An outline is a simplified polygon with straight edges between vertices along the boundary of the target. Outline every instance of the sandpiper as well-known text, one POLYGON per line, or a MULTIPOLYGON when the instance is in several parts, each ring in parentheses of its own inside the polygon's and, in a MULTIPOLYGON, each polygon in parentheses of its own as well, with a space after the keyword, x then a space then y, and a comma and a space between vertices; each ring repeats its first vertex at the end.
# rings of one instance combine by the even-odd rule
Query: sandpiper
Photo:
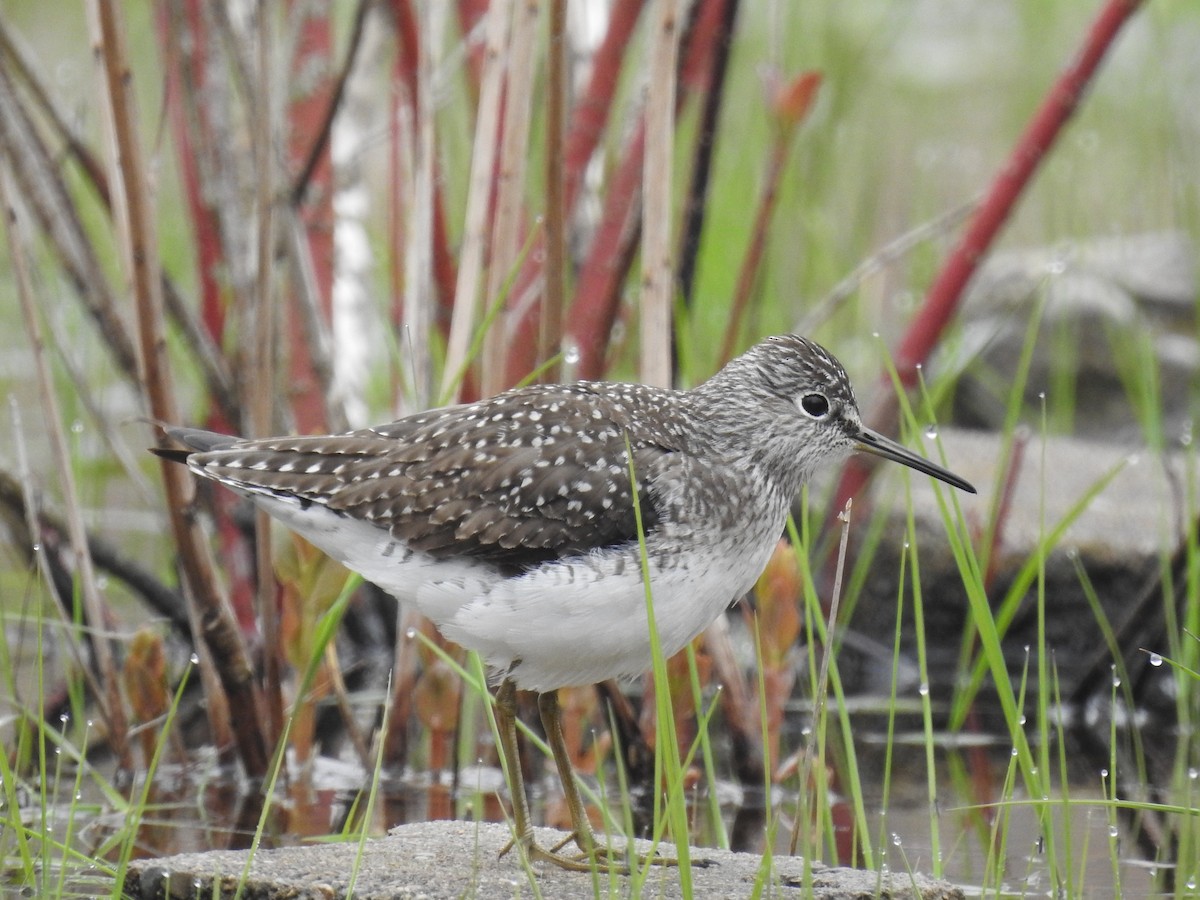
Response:
POLYGON ((586 382, 518 388, 479 402, 422 412, 387 424, 337 435, 246 440, 182 427, 167 432, 188 450, 156 450, 244 496, 349 568, 428 616, 447 638, 481 654, 498 678, 497 719, 509 774, 516 842, 533 858, 580 870, 603 852, 588 823, 562 734, 557 689, 640 673, 651 665, 650 636, 634 497, 638 501, 657 633, 665 654, 680 651, 755 583, 781 534, 792 499, 817 467, 860 451, 891 459, 973 494, 970 483, 863 425, 844 368, 823 347, 798 335, 766 338, 695 389, 679 391, 626 383, 586 382), (517 753, 515 691, 533 691, 563 785, 581 857, 535 844, 517 753))

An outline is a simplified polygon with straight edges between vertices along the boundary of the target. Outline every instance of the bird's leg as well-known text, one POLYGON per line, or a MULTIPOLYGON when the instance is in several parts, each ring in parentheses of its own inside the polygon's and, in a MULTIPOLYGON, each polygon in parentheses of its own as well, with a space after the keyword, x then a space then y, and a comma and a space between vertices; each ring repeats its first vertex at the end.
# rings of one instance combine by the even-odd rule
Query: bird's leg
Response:
MULTIPOLYGON (((497 690, 495 697, 495 709, 502 754, 507 765, 508 783, 513 812, 515 840, 528 849, 533 846, 532 828, 527 797, 525 791, 518 747, 516 721, 516 688, 511 680, 506 679, 497 690)), ((511 848, 511 843, 501 851, 501 856, 511 848)))
MULTIPOLYGON (((502 857, 516 842, 529 860, 550 862, 563 868, 578 871, 591 871, 592 866, 587 859, 575 859, 541 847, 535 843, 528 803, 525 791, 518 748, 516 717, 516 686, 511 680, 506 679, 496 692, 495 703, 496 717, 502 752, 507 765, 508 783, 513 811, 515 838, 499 852, 502 857)), ((559 743, 563 743, 559 730, 559 743)), ((590 829, 587 834, 591 837, 590 829)))
MULTIPOLYGON (((599 846, 591 828, 578 788, 562 731, 561 714, 556 692, 539 693, 538 702, 540 715, 557 767, 572 819, 573 836, 549 851, 534 842, 531 818, 520 765, 517 737, 515 683, 506 679, 497 691, 495 701, 496 718, 502 753, 507 764, 508 784, 512 802, 515 838, 501 852, 502 856, 516 843, 531 861, 545 861, 573 871, 591 871, 597 861, 614 864, 622 871, 628 871, 628 860, 599 846), (583 853, 577 857, 561 854, 560 850, 572 837, 583 853)), ((639 861, 660 865, 675 865, 678 861, 662 857, 642 857, 639 861)))
POLYGON ((546 738, 552 752, 564 793, 571 819, 574 839, 577 845, 584 854, 590 855, 595 852, 597 845, 574 775, 574 771, 562 731, 561 710, 556 690, 538 694, 538 708, 546 738))
MULTIPOLYGON (((613 861, 613 854, 599 845, 593 832, 575 779, 575 775, 562 731, 561 713, 556 690, 538 695, 539 712, 547 740, 553 754, 572 821, 573 838, 585 857, 598 857, 613 861)), ((654 856, 636 857, 641 864, 677 865, 677 859, 654 856)), ((627 867, 629 863, 621 861, 627 867)), ((561 844, 555 850, 561 849, 561 844)))

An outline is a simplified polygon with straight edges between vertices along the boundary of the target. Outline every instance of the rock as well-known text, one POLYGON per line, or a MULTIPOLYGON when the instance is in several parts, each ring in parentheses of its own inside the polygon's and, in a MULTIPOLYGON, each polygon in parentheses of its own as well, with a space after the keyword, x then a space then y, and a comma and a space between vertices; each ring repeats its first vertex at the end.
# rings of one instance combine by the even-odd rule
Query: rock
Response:
MULTIPOLYGON (((1045 629, 1062 696, 1069 697, 1109 651, 1089 598, 1088 589, 1093 589, 1109 625, 1118 635, 1131 616, 1147 616, 1132 603, 1159 574, 1162 559, 1177 547, 1187 523, 1186 458, 1182 450, 1161 456, 1093 439, 1028 436, 995 556, 989 599, 994 615, 1023 568, 1038 557, 1040 544, 1082 506, 1058 539, 1044 553, 1045 629)), ((974 629, 966 591, 954 559, 932 481, 909 474, 919 559, 931 690, 936 697, 948 697, 957 684, 964 633, 974 629)), ((880 471, 871 502, 887 508, 888 518, 849 627, 865 644, 845 647, 838 663, 846 690, 870 692, 885 686, 891 667, 878 665, 879 654, 890 660, 902 551, 908 538, 899 469, 880 471)), ((976 544, 987 527, 999 475, 1006 463, 999 435, 942 427, 939 438, 947 465, 980 489, 978 498, 941 489, 946 502, 957 500, 976 544)), ((1038 644, 1037 583, 1034 579, 1019 600, 1001 640, 1014 685, 1028 665, 1029 693, 1036 683, 1036 667, 1026 650, 1038 644)), ((911 585, 906 584, 903 652, 907 659, 915 659, 911 585)), ((868 527, 857 506, 848 566, 857 562, 868 527)), ((917 696, 915 666, 912 685, 901 685, 902 696, 917 696)), ((1163 603, 1155 602, 1150 613, 1162 618, 1163 603)), ((926 456, 943 458, 926 440, 926 456)), ((1147 648, 1167 653, 1162 644, 1147 648)))
POLYGON ((1143 440, 1139 402, 1130 402, 1131 383, 1145 376, 1146 362, 1156 362, 1163 419, 1168 434, 1175 435, 1190 425, 1190 387, 1200 369, 1200 344, 1196 340, 1195 296, 1197 291, 1196 252, 1193 240, 1181 231, 1075 241, 1052 248, 1003 252, 990 257, 972 281, 962 309, 963 333, 952 359, 943 356, 936 364, 943 369, 965 369, 955 392, 954 424, 995 429, 1003 424, 1012 384, 1025 350, 1031 317, 1040 314, 1025 393, 1026 405, 1039 417, 1043 393, 1053 429, 1127 444, 1143 440))
MULTIPOLYGON (((560 899, 634 896, 636 888, 629 876, 570 872, 542 864, 527 873, 513 854, 498 855, 511 836, 507 824, 441 821, 400 826, 387 837, 365 841, 360 857, 357 843, 325 844, 257 851, 248 867, 249 851, 213 851, 131 863, 124 887, 124 895, 135 898, 199 898, 232 897, 242 881, 241 897, 251 900, 328 900, 345 897, 353 886, 353 896, 362 900, 436 900, 440 898, 509 898, 542 896, 560 899)), ((964 897, 960 888, 931 878, 813 865, 811 897, 832 900, 900 897, 933 900, 964 897)), ((742 898, 751 896, 764 861, 761 856, 708 849, 693 849, 693 859, 702 858, 714 864, 691 869, 694 897, 742 898)), ((804 884, 804 862, 797 857, 774 857, 771 896, 800 897, 804 884)), ((669 898, 682 897, 678 869, 653 868, 637 895, 669 898)), ((537 828, 537 840, 549 847, 566 838, 565 832, 537 828)), ((662 852, 673 853, 673 848, 663 845, 662 852)))

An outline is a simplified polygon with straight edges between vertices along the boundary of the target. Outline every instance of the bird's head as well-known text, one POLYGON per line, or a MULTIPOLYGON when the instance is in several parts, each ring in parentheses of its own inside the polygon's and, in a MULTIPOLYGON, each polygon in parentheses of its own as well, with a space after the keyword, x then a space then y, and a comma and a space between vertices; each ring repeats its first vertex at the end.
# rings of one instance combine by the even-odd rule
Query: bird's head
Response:
POLYGON ((796 474, 786 481, 804 481, 822 464, 840 461, 854 452, 864 452, 905 465, 970 493, 976 492, 969 483, 863 424, 850 383, 843 366, 825 348, 803 337, 791 334, 767 338, 733 361, 695 391, 715 439, 731 451, 744 453, 750 462, 796 474))

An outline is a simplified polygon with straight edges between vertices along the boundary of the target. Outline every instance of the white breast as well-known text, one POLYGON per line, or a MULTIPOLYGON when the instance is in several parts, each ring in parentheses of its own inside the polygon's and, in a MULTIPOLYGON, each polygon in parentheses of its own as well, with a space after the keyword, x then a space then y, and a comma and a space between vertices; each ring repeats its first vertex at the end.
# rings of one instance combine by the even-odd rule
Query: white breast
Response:
MULTIPOLYGON (((512 678, 520 689, 543 691, 635 674, 650 668, 651 658, 646 598, 638 547, 610 550, 540 566, 520 575, 506 577, 492 565, 467 559, 441 560, 411 549, 380 528, 318 507, 261 495, 253 498, 271 514, 343 564, 430 618, 447 638, 480 653, 489 665, 512 678)), ((732 552, 716 555, 706 541, 681 541, 679 550, 650 566, 653 609, 660 642, 666 656, 679 651, 753 585, 765 566, 774 543, 758 527, 753 534, 725 535, 722 544, 732 552)), ((648 549, 653 560, 661 547, 652 542, 648 549)))

